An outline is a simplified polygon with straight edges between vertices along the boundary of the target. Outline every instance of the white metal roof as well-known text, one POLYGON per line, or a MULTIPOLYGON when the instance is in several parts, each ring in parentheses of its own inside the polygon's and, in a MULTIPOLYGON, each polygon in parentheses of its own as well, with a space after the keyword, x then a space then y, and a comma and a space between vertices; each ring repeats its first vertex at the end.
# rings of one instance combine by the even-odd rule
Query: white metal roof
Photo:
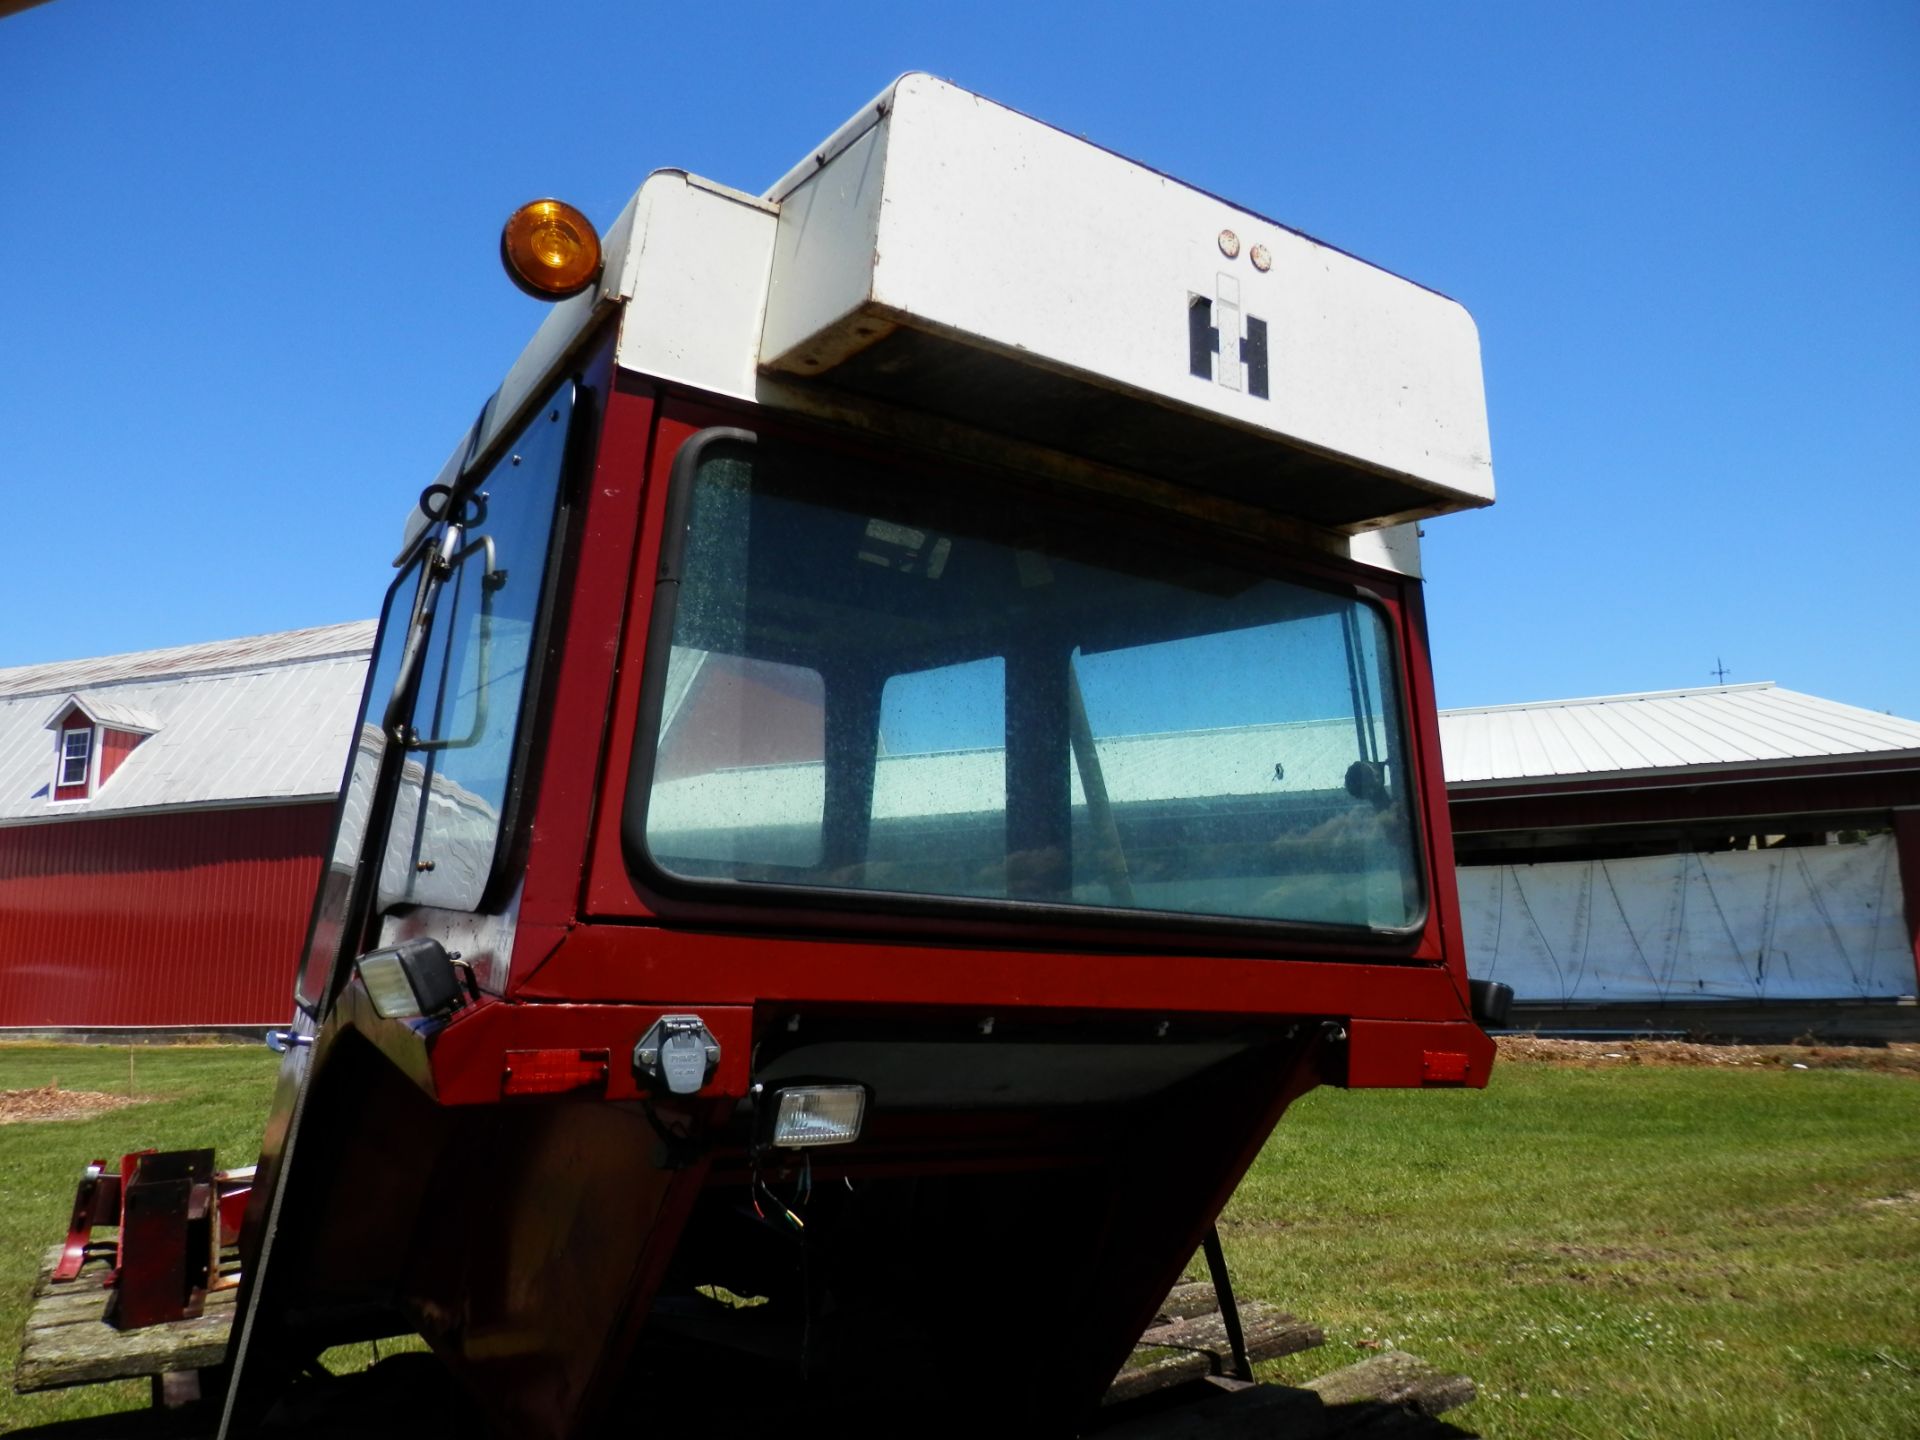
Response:
MULTIPOLYGON (((1339 790, 1356 752, 1353 721, 1341 719, 1099 738, 1097 744, 1103 778, 1116 805, 1207 796, 1257 796, 1339 790)), ((659 783, 650 802, 649 828, 656 833, 731 829, 741 826, 818 825, 825 789, 823 764, 817 760, 726 769, 659 783)), ((872 813, 877 821, 1000 810, 1005 807, 1005 749, 985 748, 880 756, 876 770, 872 813)), ((1078 769, 1069 774, 1072 802, 1086 803, 1078 769)))
POLYGON ((338 791, 375 625, 364 621, 190 646, 0 670, 0 825, 130 811, 325 798, 338 791), (45 727, 74 699, 104 723, 135 716, 150 733, 91 798, 74 802, 51 802, 55 742, 45 727))
POLYGON ((102 725, 132 733, 151 734, 159 728, 160 720, 149 712, 111 699, 104 699, 95 694, 75 692, 69 694, 53 710, 47 722, 47 729, 55 728, 71 710, 77 708, 95 725, 102 725))
POLYGON ((1646 772, 1680 767, 1735 766, 1920 749, 1920 723, 1788 690, 1767 682, 1442 711, 1440 724, 1446 776, 1450 785, 1469 785, 1538 778, 1646 772))
POLYGON ((93 658, 0 668, 0 697, 55 694, 138 679, 155 680, 173 676, 202 675, 253 668, 294 660, 355 655, 364 658, 370 651, 377 624, 371 619, 93 658))
MULTIPOLYGON (((226 641, 0 670, 0 825, 140 809, 289 801, 331 796, 338 788, 376 624, 362 621, 226 641), (87 801, 50 804, 56 742, 46 728, 75 700, 100 722, 152 731, 110 780, 87 801)), ((1456 785, 1909 752, 1920 758, 1920 723, 1761 683, 1447 710, 1440 721, 1447 782, 1456 785)), ((1161 793, 1164 767, 1176 762, 1190 786, 1196 764, 1230 794, 1271 775, 1275 755, 1287 756, 1285 789, 1339 784, 1312 726, 1296 725, 1108 739, 1110 781, 1140 799, 1161 793)), ((917 782, 932 789, 916 803, 936 809, 946 791, 957 807, 984 782, 974 772, 986 751, 918 758, 917 782)), ((805 768, 772 766, 731 783, 764 786, 805 768)), ((902 803, 882 784, 875 799, 883 812, 902 803)))

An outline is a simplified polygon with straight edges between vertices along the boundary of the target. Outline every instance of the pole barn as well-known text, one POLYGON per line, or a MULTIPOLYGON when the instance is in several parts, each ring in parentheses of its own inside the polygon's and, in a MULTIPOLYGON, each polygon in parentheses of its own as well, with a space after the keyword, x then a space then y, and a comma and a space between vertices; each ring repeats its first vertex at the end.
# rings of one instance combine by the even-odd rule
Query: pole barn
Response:
POLYGON ((1515 1025, 1903 1037, 1920 1031, 1920 724, 1762 683, 1442 712, 1441 726, 1470 971, 1515 987, 1515 1025))
POLYGON ((374 626, 358 622, 238 640, 0 670, 0 1030, 97 1030, 250 1026, 284 1023, 361 690, 374 626))

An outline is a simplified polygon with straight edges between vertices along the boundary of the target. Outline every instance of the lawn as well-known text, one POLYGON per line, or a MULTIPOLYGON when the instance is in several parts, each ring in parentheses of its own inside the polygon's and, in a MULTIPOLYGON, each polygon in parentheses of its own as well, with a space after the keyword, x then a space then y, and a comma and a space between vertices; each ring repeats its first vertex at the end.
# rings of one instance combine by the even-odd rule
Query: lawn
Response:
POLYGON ((0 1125, 0 1434, 26 1425, 147 1405, 147 1382, 130 1382, 21 1396, 12 1391, 13 1365, 39 1260, 49 1246, 64 1237, 75 1186, 84 1163, 102 1157, 113 1163, 126 1151, 213 1146, 221 1166, 248 1165, 255 1160, 279 1059, 263 1046, 194 1046, 90 1047, 0 1044, 0 1091, 37 1089, 56 1081, 61 1089, 137 1096, 142 1103, 70 1121, 36 1121, 0 1125))
POLYGON ((1403 1348, 1477 1380, 1481 1398, 1457 1418, 1490 1437, 1920 1436, 1920 1080, 1842 1070, 1720 1070, 1636 1067, 1605 1072, 1505 1063, 1484 1094, 1316 1091, 1286 1118, 1231 1204, 1221 1231, 1240 1289, 1322 1323, 1330 1340, 1325 1350, 1276 1364, 1274 1378, 1304 1375, 1379 1345, 1403 1348))
MULTIPOLYGON (((1324 1325, 1327 1347, 1268 1367, 1274 1379, 1318 1373, 1385 1346, 1405 1348, 1479 1380, 1481 1400, 1452 1419, 1489 1437, 1920 1436, 1920 1079, 1847 1070, 1633 1068, 1601 1071, 1506 1063, 1487 1092, 1317 1092, 1296 1106, 1229 1207, 1222 1231, 1242 1295, 1269 1300, 1324 1325)), ((224 1164, 251 1161, 271 1086, 274 1058, 262 1049, 138 1049, 131 1082, 148 1103, 86 1119, 0 1126, 0 1364, 10 1369, 38 1254, 60 1234, 79 1164, 136 1147, 214 1143, 224 1164)), ((45 1086, 125 1093, 130 1081, 127 1049, 0 1045, 0 1090, 45 1086)), ((0 1430, 145 1402, 141 1386, 19 1397, 0 1386, 0 1430)))

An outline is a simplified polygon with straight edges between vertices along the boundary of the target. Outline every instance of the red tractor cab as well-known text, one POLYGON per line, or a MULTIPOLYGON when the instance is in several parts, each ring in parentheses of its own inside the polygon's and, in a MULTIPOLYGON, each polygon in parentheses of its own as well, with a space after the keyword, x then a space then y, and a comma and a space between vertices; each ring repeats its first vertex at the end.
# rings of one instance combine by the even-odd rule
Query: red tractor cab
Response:
MULTIPOLYGON (((242 1248, 244 1280, 225 1372, 228 1433, 243 1434, 312 1355, 343 1340, 417 1331, 509 1435, 596 1434, 605 1417, 831 1416, 846 1429, 881 1428, 900 1397, 940 1384, 950 1421, 1069 1433, 1086 1418, 1288 1104, 1313 1086, 1482 1086, 1492 1057, 1464 969, 1413 522, 1493 498, 1476 333, 1459 305, 1297 233, 940 81, 907 76, 758 199, 671 170, 649 177, 412 512, 389 591, 242 1248), (993 1353, 958 1394, 935 1370, 1014 1311, 1049 1343, 1030 1358, 993 1353)), ((562 260, 592 250, 583 223, 547 209, 520 224, 562 260)))

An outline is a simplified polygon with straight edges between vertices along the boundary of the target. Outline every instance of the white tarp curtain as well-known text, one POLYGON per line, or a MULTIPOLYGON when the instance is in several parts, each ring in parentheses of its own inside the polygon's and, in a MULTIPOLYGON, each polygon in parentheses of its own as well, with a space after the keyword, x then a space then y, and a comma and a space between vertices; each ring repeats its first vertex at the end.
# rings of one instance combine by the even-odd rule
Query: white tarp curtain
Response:
POLYGON ((1458 872, 1470 974, 1510 984, 1519 1002, 1566 1003, 1873 998, 1915 994, 1915 965, 1903 914, 1894 837, 1880 834, 1861 843, 1577 862, 1462 867, 1458 872))

